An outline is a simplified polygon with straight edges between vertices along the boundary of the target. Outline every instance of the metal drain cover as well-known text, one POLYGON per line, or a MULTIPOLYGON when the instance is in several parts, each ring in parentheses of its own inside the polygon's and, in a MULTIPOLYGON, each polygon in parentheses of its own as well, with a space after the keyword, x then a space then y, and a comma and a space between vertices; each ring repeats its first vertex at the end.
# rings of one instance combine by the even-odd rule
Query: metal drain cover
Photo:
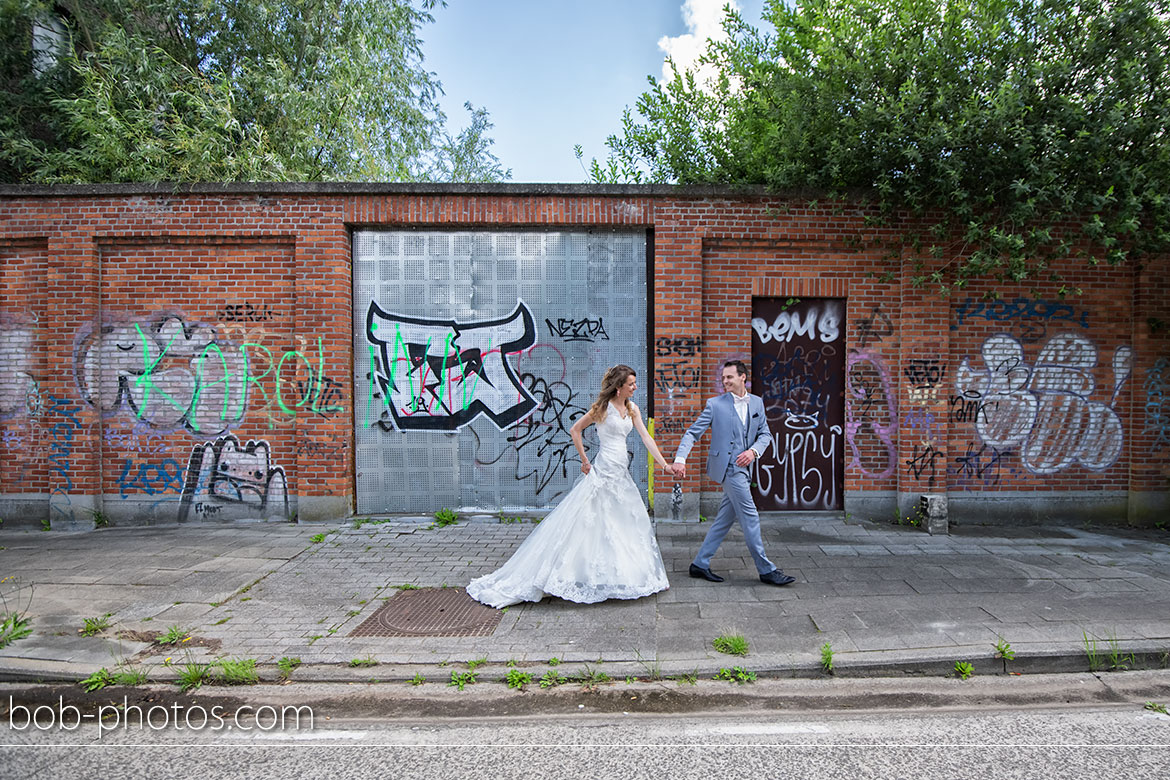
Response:
POLYGON ((351 632, 349 636, 422 637, 488 636, 492 634, 498 625, 501 615, 499 611, 481 604, 468 596, 462 588, 424 588, 400 591, 351 632))

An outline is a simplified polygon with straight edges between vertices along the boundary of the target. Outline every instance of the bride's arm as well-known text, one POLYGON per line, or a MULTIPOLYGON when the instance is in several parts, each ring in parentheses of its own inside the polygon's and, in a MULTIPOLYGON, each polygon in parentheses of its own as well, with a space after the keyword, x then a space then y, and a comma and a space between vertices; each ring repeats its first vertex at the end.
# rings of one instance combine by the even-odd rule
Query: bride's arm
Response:
POLYGON ((654 440, 647 431, 639 408, 631 400, 630 404, 632 408, 632 416, 635 427, 648 451, 653 455, 658 463, 667 471, 673 475, 671 468, 654 440))
POLYGON ((577 450, 581 461, 581 472, 587 475, 591 469, 591 465, 586 454, 583 442, 583 432, 589 425, 594 423, 592 411, 587 411, 585 414, 578 418, 571 428, 570 435, 577 450))

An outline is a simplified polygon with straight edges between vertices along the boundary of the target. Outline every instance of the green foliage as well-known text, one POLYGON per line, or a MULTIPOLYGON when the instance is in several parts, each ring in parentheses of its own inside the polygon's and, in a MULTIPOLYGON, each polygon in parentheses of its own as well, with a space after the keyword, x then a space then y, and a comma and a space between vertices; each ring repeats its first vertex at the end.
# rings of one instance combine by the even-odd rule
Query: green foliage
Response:
POLYGON ((512 667, 508 672, 505 678, 504 678, 508 688, 523 690, 525 685, 529 684, 532 679, 532 674, 527 672, 523 672, 512 667))
MULTIPOLYGON (((974 278, 1062 282, 1050 265, 1069 256, 1112 265, 1170 249, 1170 111, 1170 78, 1166 42, 1170 34, 1170 0, 955 0, 795 0, 765 4, 763 32, 732 12, 725 20, 726 39, 710 43, 701 64, 714 74, 709 78, 677 72, 666 82, 655 81, 623 117, 621 133, 608 139, 608 159, 589 168, 593 180, 763 185, 776 191, 815 190, 833 199, 857 198, 870 225, 894 227, 898 238, 886 248, 922 265, 914 283, 936 285, 943 293, 974 278)), ((1060 293, 1077 291, 1074 285, 1061 284, 1060 293)))
POLYGON ((974 672, 973 666, 969 662, 963 661, 956 661, 954 665, 954 673, 962 680, 968 679, 974 672))
POLYGON ((1003 665, 1005 675, 1007 671, 1007 661, 1015 659, 1015 653, 1010 644, 1002 637, 998 637, 994 646, 995 652, 995 658, 1000 659, 1003 665))
POLYGON ((487 657, 481 657, 481 658, 468 661, 467 664, 469 670, 473 671, 479 667, 487 663, 487 657))
POLYGON ((721 653, 742 656, 747 655, 749 648, 749 644, 745 637, 741 635, 721 635, 713 640, 713 645, 714 649, 721 653))
POLYGON ((219 679, 225 684, 232 685, 253 685, 259 682, 255 659, 249 658, 245 659, 220 659, 215 663, 220 669, 219 679))
POLYGON ((548 661, 549 666, 558 666, 562 661, 557 657, 551 657, 548 661))
POLYGON ((67 4, 66 45, 58 60, 35 61, 29 33, 34 20, 57 16, 48 0, 4 0, 5 23, 0 33, 0 180, 50 182, 129 181, 377 180, 502 180, 510 175, 490 151, 488 113, 467 104, 469 124, 453 136, 437 100, 442 85, 424 66, 419 30, 432 21, 433 0, 199 0, 101 0, 67 4))
POLYGON ((570 680, 566 677, 561 675, 555 671, 550 670, 541 677, 539 683, 541 688, 549 688, 564 684, 570 680))
POLYGON ((458 520, 456 513, 448 508, 444 508, 435 512, 433 526, 442 527, 457 524, 458 520))
POLYGON ((212 664, 203 664, 192 661, 188 662, 176 670, 176 683, 183 692, 197 689, 210 679, 212 664))
POLYGON ((830 675, 834 673, 834 663, 833 661, 834 653, 829 642, 825 642, 821 648, 821 665, 822 669, 825 673, 830 675))
POLYGON ((410 683, 414 686, 422 685, 427 680, 421 673, 417 673, 411 678, 410 683))
POLYGON ((28 637, 32 632, 27 612, 31 604, 33 593, 33 585, 23 586, 18 578, 11 576, 0 579, 0 650, 13 642, 28 637), (23 607, 18 605, 19 600, 16 596, 27 587, 28 592, 23 607), (9 597, 13 597, 14 604, 10 606, 9 597))
POLYGON ((348 662, 348 666, 354 668, 377 666, 379 661, 368 655, 364 658, 356 658, 352 659, 348 662))
POLYGON ((1103 657, 1098 645, 1096 636, 1090 637, 1083 629, 1082 633, 1083 641, 1083 647, 1089 663, 1090 671, 1098 671, 1104 667, 1103 657))
POLYGON ((303 663, 299 657, 291 657, 283 656, 277 662, 277 666, 282 680, 286 680, 290 678, 293 671, 303 663))
POLYGON ((155 639, 154 643, 160 645, 176 645, 186 640, 189 636, 186 629, 177 624, 171 626, 162 634, 155 639))
POLYGON ((326 533, 318 533, 310 536, 310 543, 317 544, 323 542, 326 537, 326 533))
POLYGON ((110 620, 112 613, 106 613, 99 617, 87 618, 83 618, 83 627, 78 631, 81 635, 89 637, 98 635, 108 629, 112 624, 110 620))
POLYGON ((86 692, 93 692, 112 685, 133 686, 144 684, 148 679, 148 673, 144 670, 135 668, 125 664, 121 663, 112 671, 103 667, 88 677, 78 682, 86 692))
POLYGON ((462 691, 466 685, 476 683, 478 675, 475 671, 459 672, 452 669, 451 678, 448 687, 455 687, 459 690, 462 691))
POLYGON ((730 668, 721 668, 716 674, 713 679, 743 684, 755 682, 757 678, 756 673, 749 671, 741 666, 737 666, 730 668))
POLYGON ((1165 705, 1151 701, 1147 701, 1142 708, 1164 715, 1170 714, 1165 705))

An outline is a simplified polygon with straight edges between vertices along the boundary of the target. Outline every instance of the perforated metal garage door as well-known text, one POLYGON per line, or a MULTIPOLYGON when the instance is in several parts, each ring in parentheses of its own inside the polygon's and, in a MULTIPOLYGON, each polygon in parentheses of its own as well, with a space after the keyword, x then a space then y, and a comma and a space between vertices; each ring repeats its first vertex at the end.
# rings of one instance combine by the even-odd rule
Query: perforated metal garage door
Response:
MULTIPOLYGON (((528 232, 358 231, 354 235, 355 404, 358 512, 365 513, 432 512, 441 507, 509 511, 546 508, 564 494, 580 475, 579 459, 568 432, 572 424, 595 399, 604 370, 619 362, 635 367, 642 385, 635 400, 644 408, 647 366, 646 236, 640 232, 528 232)), ((645 488, 648 470, 644 450, 631 434, 634 479, 645 488)), ((591 452, 597 441, 591 427, 586 439, 591 452)))

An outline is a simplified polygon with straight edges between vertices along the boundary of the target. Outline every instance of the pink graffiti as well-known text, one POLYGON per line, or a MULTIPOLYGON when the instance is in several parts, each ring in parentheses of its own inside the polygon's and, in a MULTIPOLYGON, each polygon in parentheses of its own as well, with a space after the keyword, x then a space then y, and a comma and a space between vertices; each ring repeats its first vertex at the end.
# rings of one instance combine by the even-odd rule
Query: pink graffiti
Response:
POLYGON ((866 351, 851 350, 847 357, 846 370, 846 438, 854 457, 848 466, 858 468, 864 476, 875 479, 887 479, 893 474, 897 464, 897 450, 894 440, 897 424, 896 397, 892 391, 889 374, 879 357, 866 351))

